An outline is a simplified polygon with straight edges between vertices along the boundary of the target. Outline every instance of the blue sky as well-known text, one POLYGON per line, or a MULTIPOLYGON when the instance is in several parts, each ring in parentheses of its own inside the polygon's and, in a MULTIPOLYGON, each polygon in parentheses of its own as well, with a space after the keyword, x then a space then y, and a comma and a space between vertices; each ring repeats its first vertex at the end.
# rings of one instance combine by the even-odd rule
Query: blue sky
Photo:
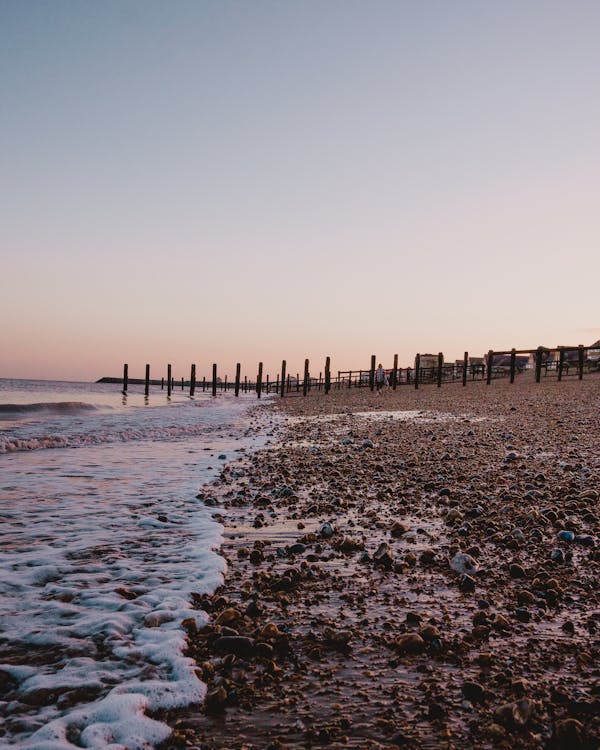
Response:
POLYGON ((319 362, 331 354, 333 369, 362 366, 372 353, 389 360, 396 351, 407 365, 417 351, 444 351, 448 359, 493 348, 589 343, 600 337, 597 299, 600 174, 600 55, 598 44, 600 6, 590 2, 322 2, 0 2, 0 127, 2 258, 0 314, 11 323, 0 332, 1 376, 87 378, 116 373, 127 360, 134 376, 147 360, 158 367, 169 361, 186 373, 192 361, 203 371, 213 360, 229 371, 241 360, 251 372, 262 359, 273 372, 283 357, 299 370, 306 355, 319 362))

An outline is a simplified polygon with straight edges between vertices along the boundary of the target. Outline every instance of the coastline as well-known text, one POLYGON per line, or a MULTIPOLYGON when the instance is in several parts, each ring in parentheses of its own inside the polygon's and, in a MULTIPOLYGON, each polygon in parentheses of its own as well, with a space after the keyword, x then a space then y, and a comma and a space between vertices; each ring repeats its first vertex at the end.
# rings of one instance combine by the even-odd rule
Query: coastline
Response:
POLYGON ((224 468, 218 480, 206 488, 205 501, 225 527, 223 553, 228 566, 225 582, 213 596, 200 597, 195 605, 208 613, 210 624, 198 632, 189 622, 189 650, 208 689, 207 704, 165 717, 175 730, 165 748, 285 748, 318 746, 364 748, 597 748, 600 742, 599 634, 600 610, 597 582, 600 571, 599 530, 600 450, 598 444, 599 377, 591 376, 583 381, 501 382, 384 391, 381 397, 365 388, 274 401, 272 408, 284 418, 277 444, 224 468))

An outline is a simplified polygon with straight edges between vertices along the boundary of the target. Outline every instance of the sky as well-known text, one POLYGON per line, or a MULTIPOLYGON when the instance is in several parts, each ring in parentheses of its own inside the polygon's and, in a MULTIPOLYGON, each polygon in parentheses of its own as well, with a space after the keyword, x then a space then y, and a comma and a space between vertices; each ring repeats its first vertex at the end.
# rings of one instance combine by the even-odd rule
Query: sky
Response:
POLYGON ((503 349, 594 343, 600 336, 600 96, 600 4, 592 1, 366 0, 241 0, 157 2, 153 0, 0 0, 0 377, 88 380, 119 374, 127 361, 131 377, 143 377, 146 362, 158 378, 170 362, 178 378, 196 362, 200 378, 217 362, 220 373, 255 372, 259 360, 273 377, 285 358, 290 372, 302 371, 305 357, 318 372, 330 355, 333 371, 368 367, 372 353, 388 367, 397 352, 402 367, 412 363, 416 352, 443 352, 447 360, 503 349))

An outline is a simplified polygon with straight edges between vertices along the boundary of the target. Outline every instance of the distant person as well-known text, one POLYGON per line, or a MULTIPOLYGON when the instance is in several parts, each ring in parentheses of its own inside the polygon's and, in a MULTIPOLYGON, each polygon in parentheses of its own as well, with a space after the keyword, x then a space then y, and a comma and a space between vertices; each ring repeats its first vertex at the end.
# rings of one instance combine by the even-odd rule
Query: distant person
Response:
POLYGON ((375 382, 377 391, 381 396, 381 391, 387 380, 385 371, 380 363, 375 373, 375 382))

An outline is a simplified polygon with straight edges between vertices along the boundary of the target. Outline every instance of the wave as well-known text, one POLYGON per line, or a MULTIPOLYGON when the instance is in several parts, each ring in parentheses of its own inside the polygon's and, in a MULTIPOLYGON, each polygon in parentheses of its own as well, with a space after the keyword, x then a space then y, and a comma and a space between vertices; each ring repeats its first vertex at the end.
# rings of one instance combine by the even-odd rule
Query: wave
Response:
POLYGON ((69 402, 47 402, 24 404, 0 404, 0 415, 14 415, 47 412, 59 414, 74 414, 83 411, 97 410, 95 406, 88 403, 67 401, 69 402))
POLYGON ((111 443, 123 443, 146 440, 153 441, 170 441, 203 435, 214 431, 214 426, 205 424, 200 425, 172 426, 119 430, 115 431, 100 431, 68 435, 55 433, 48 435, 29 437, 3 436, 0 432, 0 454, 58 448, 80 448, 111 443))

